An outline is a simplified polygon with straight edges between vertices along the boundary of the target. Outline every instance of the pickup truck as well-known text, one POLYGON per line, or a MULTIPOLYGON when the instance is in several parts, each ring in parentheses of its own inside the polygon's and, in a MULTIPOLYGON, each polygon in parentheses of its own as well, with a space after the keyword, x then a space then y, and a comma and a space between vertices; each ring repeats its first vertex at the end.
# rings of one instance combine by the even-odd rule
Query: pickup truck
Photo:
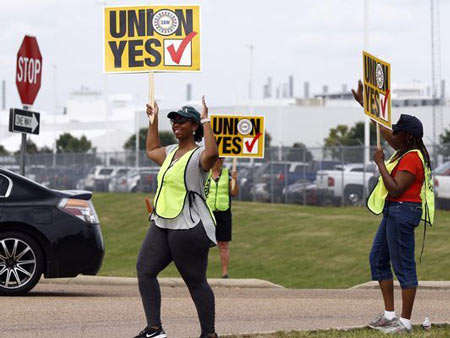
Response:
POLYGON ((326 192, 332 196, 333 203, 336 205, 343 205, 341 204, 359 206, 365 204, 363 189, 364 185, 366 188, 366 196, 370 192, 375 180, 376 167, 374 164, 370 164, 365 167, 362 163, 351 163, 353 164, 336 165, 333 170, 318 170, 316 177, 316 182, 318 189, 326 192))
POLYGON ((450 160, 437 167, 434 171, 434 183, 436 203, 438 208, 446 209, 450 209, 450 160))

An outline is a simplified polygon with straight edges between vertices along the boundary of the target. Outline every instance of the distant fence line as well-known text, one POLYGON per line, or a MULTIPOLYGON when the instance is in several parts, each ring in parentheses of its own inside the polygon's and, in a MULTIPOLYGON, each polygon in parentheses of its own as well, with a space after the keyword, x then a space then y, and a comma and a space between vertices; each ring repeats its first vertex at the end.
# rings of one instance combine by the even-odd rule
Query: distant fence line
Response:
MULTIPOLYGON (((292 203, 310 205, 363 205, 366 197, 377 180, 378 173, 372 159, 376 147, 367 148, 360 146, 310 147, 280 147, 266 148, 264 159, 238 159, 238 181, 240 188, 238 199, 242 200, 277 203, 292 203), (366 148, 370 153, 369 162, 364 164, 366 148)), ((50 153, 26 154, 26 176, 53 189, 80 189, 96 191, 144 192, 153 193, 156 189, 156 178, 159 167, 148 158, 145 151, 140 151, 137 159, 134 150, 125 152, 81 153, 50 153)), ((450 158, 450 144, 440 144, 432 146, 427 146, 433 163, 440 164, 450 158)), ((0 156, 0 166, 15 171, 19 171, 19 156, 0 156)), ((394 151, 388 147, 385 151, 387 157, 394 151)), ((231 166, 231 160, 226 160, 226 165, 231 166)))

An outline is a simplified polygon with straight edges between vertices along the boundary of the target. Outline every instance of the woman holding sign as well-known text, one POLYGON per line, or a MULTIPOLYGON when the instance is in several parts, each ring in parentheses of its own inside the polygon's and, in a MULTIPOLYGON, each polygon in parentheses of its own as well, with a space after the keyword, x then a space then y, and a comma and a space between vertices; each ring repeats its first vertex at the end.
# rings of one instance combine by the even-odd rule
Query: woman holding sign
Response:
MULTIPOLYGON (((415 248, 415 241, 414 230, 419 224, 421 220, 431 225, 434 218, 434 197, 429 154, 422 140, 423 134, 423 127, 421 122, 414 116, 402 114, 398 122, 392 126, 392 131, 380 126, 382 135, 386 140, 397 152, 385 162, 383 150, 378 148, 374 155, 374 160, 380 172, 380 177, 377 184, 371 193, 367 201, 368 208, 375 214, 383 214, 383 218, 374 239, 370 255, 370 263, 372 280, 378 280, 384 301, 385 309, 384 314, 369 323, 369 327, 388 333, 412 332, 412 326, 410 320, 418 284, 414 252, 415 248), (391 264, 398 279, 402 290, 402 308, 401 317, 397 319, 394 307, 393 276, 391 270, 391 264)), ((357 92, 352 90, 355 99, 363 106, 363 88, 360 80, 357 92)))
POLYGON ((137 262, 138 281, 148 326, 134 338, 148 337, 166 338, 166 335, 161 325, 160 311, 161 305, 161 296, 157 276, 170 262, 174 262, 189 290, 196 307, 202 331, 201 338, 217 337, 214 326, 215 308, 214 295, 206 279, 209 247, 216 244, 214 219, 205 201, 204 188, 208 173, 218 158, 218 151, 208 116, 208 110, 203 96, 203 109, 201 114, 193 107, 185 106, 168 114, 178 144, 165 147, 160 146, 158 131, 158 106, 152 107, 147 104, 147 115, 154 120, 149 125, 146 146, 147 156, 161 167, 158 176, 158 186, 154 201, 154 206, 150 227, 142 245, 137 262), (198 146, 196 142, 200 142, 204 136, 205 146, 198 146))
POLYGON ((230 253, 229 248, 229 243, 232 237, 232 225, 231 202, 231 197, 236 196, 238 192, 237 177, 237 173, 234 165, 231 174, 228 169, 223 167, 224 158, 220 157, 215 163, 209 174, 205 188, 205 192, 207 196, 207 201, 208 205, 213 212, 217 223, 216 231, 216 235, 222 269, 222 278, 229 278, 228 273, 229 257, 230 253))

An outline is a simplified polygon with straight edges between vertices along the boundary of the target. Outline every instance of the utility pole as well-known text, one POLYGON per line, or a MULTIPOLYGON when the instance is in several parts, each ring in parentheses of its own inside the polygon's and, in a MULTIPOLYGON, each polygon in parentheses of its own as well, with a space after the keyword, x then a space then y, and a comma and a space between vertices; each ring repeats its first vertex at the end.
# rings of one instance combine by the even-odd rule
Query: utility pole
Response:
MULTIPOLYGON (((371 121, 369 117, 365 115, 364 124, 364 154, 363 162, 364 166, 363 175, 363 200, 365 200, 367 195, 367 188, 365 183, 366 181, 366 169, 367 165, 370 161, 370 125, 371 121)), ((363 45, 366 52, 368 48, 368 16, 369 18, 368 11, 368 0, 364 0, 364 43, 363 45)))
POLYGON ((249 70, 249 74, 248 93, 248 97, 251 102, 253 98, 252 95, 252 91, 253 73, 253 54, 254 46, 252 45, 248 45, 248 46, 250 50, 250 59, 249 70))
POLYGON ((441 71, 440 48, 440 29, 439 6, 439 0, 430 0, 431 28, 431 57, 432 65, 431 63, 432 73, 431 83, 432 97, 432 110, 433 132, 433 163, 435 168, 437 165, 437 146, 438 138, 442 131, 443 119, 442 103, 441 103, 437 92, 438 86, 441 82, 441 71))
POLYGON ((4 80, 2 80, 2 110, 6 110, 6 81, 4 80))
MULTIPOLYGON (((364 163, 365 165, 369 163, 370 161, 370 118, 366 116, 365 115, 364 126, 364 163)), ((368 47, 368 0, 364 0, 364 43, 363 45, 365 50, 367 51, 368 47)))

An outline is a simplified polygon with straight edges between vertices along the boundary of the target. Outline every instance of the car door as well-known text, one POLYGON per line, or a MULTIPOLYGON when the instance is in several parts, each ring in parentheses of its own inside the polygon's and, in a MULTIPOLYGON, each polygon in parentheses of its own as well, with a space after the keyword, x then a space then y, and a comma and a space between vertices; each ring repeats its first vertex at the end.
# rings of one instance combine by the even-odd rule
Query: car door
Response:
POLYGON ((5 198, 9 197, 12 187, 12 181, 9 177, 5 175, 0 173, 0 219, 1 217, 5 198))

